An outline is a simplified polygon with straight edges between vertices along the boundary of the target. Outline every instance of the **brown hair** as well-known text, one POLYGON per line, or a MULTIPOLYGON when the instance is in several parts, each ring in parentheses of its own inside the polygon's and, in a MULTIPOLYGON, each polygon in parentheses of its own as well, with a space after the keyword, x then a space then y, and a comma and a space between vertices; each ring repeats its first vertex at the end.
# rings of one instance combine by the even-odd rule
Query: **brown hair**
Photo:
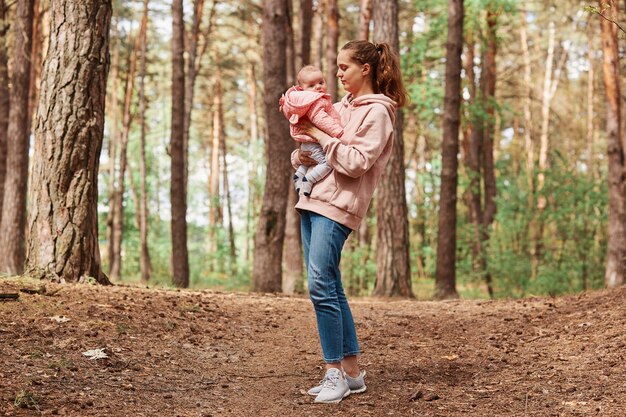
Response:
POLYGON ((389 44, 383 42, 376 44, 363 40, 348 41, 341 49, 350 51, 352 60, 362 65, 369 64, 371 68, 371 76, 372 86, 375 93, 382 93, 396 102, 399 108, 408 103, 408 95, 404 87, 401 74, 398 54, 393 50, 389 44))

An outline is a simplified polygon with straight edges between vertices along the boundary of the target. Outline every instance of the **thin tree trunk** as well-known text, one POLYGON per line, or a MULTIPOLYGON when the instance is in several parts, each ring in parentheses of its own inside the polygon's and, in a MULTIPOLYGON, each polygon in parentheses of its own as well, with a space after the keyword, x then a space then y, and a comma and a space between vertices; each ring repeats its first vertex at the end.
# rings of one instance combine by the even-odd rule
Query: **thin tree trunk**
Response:
POLYGON ((149 0, 144 0, 144 9, 141 28, 141 48, 139 88, 139 95, 140 137, 140 159, 139 163, 140 175, 140 205, 139 209, 140 217, 139 227, 140 231, 140 243, 141 247, 140 264, 141 280, 145 283, 149 281, 151 276, 152 270, 148 241, 148 202, 147 187, 146 144, 146 120, 145 116, 146 110, 145 83, 146 71, 147 38, 148 8, 149 0))
MULTIPOLYGON (((209 183, 209 226, 208 253, 214 261, 212 264, 212 270, 217 268, 218 251, 219 247, 218 238, 218 230, 221 224, 219 185, 220 177, 220 146, 224 130, 223 123, 222 84, 221 73, 218 68, 215 76, 213 90, 213 114, 211 152, 210 172, 209 183)), ((215 62, 220 62, 218 57, 215 62)))
MULTIPOLYGON (((250 142, 249 149, 254 155, 254 150, 259 140, 258 127, 257 102, 257 84, 255 63, 250 60, 247 72, 247 85, 249 86, 247 98, 250 128, 250 142)), ((248 212, 246 222, 246 233, 244 253, 244 259, 248 262, 251 258, 253 245, 251 240, 253 227, 253 215, 252 211, 254 206, 255 194, 256 187, 254 186, 255 180, 255 169, 254 162, 251 162, 249 168, 249 178, 248 182, 249 188, 249 197, 248 212)))
POLYGON ((594 143, 595 135, 594 112, 594 93, 595 71, 595 61, 594 54, 596 50, 593 43, 593 31, 588 34, 588 67, 589 65, 587 84, 587 143, 586 156, 588 171, 593 177, 594 171, 594 143))
POLYGON ((2 209, 4 194, 4 186, 6 174, 7 148, 7 132, 9 116, 10 99, 8 85, 9 85, 8 70, 8 59, 6 45, 6 36, 8 25, 5 15, 6 7, 4 0, 0 0, 0 223, 2 216, 2 209))
POLYGON ((170 150, 171 158, 171 187, 170 191, 171 203, 172 265, 173 282, 175 286, 185 288, 189 286, 189 264, 187 244, 187 224, 186 220, 187 206, 185 190, 185 169, 184 154, 185 94, 184 35, 183 0, 173 0, 172 9, 173 26, 172 37, 172 89, 171 134, 170 150))
MULTIPOLYGON (((294 208, 298 198, 294 188, 290 186, 288 189, 288 201, 286 210, 285 233, 283 252, 284 272, 282 286, 282 292, 289 294, 293 294, 297 291, 301 291, 303 287, 303 258, 300 234, 300 216, 294 208)), ((287 61, 286 63, 288 84, 295 83, 296 73, 295 61, 293 57, 298 55, 293 53, 294 43, 291 18, 287 18, 287 61)), ((288 4, 291 17, 291 0, 288 0, 288 4)), ((301 40, 305 43, 310 42, 310 38, 301 40)), ((295 173, 292 167, 290 176, 292 177, 295 173)), ((293 141, 291 150, 295 148, 293 141)))
MULTIPOLYGON (((626 255, 625 180, 625 139, 620 137, 621 130, 620 87, 620 77, 617 27, 611 22, 601 19, 604 83, 607 101, 607 140, 609 207, 607 253, 605 277, 605 286, 614 287, 624 284, 624 262, 626 255)), ((612 20, 617 21, 618 17, 618 6, 616 0, 600 0, 600 7, 612 20)))
POLYGON ((116 281, 121 278, 122 260, 123 224, 124 226, 124 204, 125 178, 127 166, 127 151, 132 118, 131 114, 137 59, 139 51, 141 38, 141 27, 139 32, 135 38, 133 48, 128 63, 129 70, 125 88, 122 129, 119 141, 119 162, 117 183, 117 187, 115 193, 115 205, 113 221, 113 241, 112 248, 113 252, 110 258, 112 262, 110 266, 110 276, 111 280, 116 281))
POLYGON ((187 197, 188 169, 188 149, 192 111, 193 107, 194 91, 197 69, 196 65, 198 46, 198 41, 204 5, 204 0, 194 0, 193 5, 193 11, 192 26, 190 36, 187 64, 187 73, 185 79, 185 110, 183 136, 183 154, 184 166, 183 171, 185 188, 184 192, 187 197))
POLYGON ((119 105, 118 92, 119 86, 118 75, 120 64, 120 48, 119 31, 117 21, 113 25, 113 36, 114 42, 111 72, 111 86, 108 107, 111 120, 111 124, 108 147, 108 173, 109 177, 107 186, 108 192, 108 209, 106 222, 107 228, 107 254, 109 274, 114 262, 114 238, 113 225, 115 217, 116 203, 116 189, 115 184, 117 151, 119 135, 118 119, 119 113, 119 105))
MULTIPOLYGON (((496 61, 497 45, 496 36, 497 14, 491 11, 487 11, 487 47, 483 70, 485 74, 485 80, 483 94, 485 100, 487 120, 485 122, 483 154, 484 205, 482 224, 483 237, 482 241, 483 257, 486 261, 485 244, 489 238, 489 228, 494 220, 496 212, 496 188, 494 150, 495 126, 495 98, 496 76, 496 61)), ((490 297, 494 295, 491 275, 485 265, 484 273, 485 280, 490 297)))
POLYGON ((521 14, 520 37, 524 69, 523 118, 524 116, 524 147, 526 155, 526 164, 525 166, 527 178, 528 196, 528 207, 532 209, 534 205, 533 201, 534 189, 534 143, 532 137, 533 131, 532 112, 531 110, 532 96, 531 68, 526 27, 526 10, 522 10, 521 14))
POLYGON ((12 29, 15 43, 13 54, 12 64, 9 117, 7 131, 7 139, 6 175, 4 186, 5 197, 2 202, 2 214, 0 224, 0 271, 15 275, 20 275, 24 271, 25 251, 25 239, 26 209, 29 158, 30 118, 28 113, 29 107, 29 92, 31 68, 31 56, 34 0, 28 0, 18 1, 12 29))
POLYGON ((29 135, 32 128, 32 121, 34 114, 36 104, 38 100, 41 69, 41 53, 43 38, 42 40, 41 26, 42 22, 41 1, 35 0, 33 7, 33 21, 31 55, 31 68, 29 90, 29 104, 28 117, 29 135))
POLYGON ((287 82, 290 84, 294 84, 296 81, 296 71, 295 67, 296 53, 296 43, 293 28, 293 0, 287 0, 287 5, 288 15, 285 28, 287 39, 286 61, 287 71, 287 82))
POLYGON ((264 98, 266 127, 266 145, 267 165, 263 201, 256 231, 252 279, 254 291, 263 291, 267 292, 280 291, 282 286, 282 252, 285 228, 285 217, 287 188, 290 184, 291 163, 289 157, 293 144, 289 136, 288 122, 276 109, 276 100, 287 86, 285 69, 287 41, 284 31, 287 17, 287 5, 285 0, 263 0, 263 52, 264 72, 263 77, 265 88, 264 98))
POLYGON ((312 35, 312 56, 311 63, 321 69, 323 68, 322 64, 324 36, 324 21, 326 2, 328 0, 318 0, 314 13, 312 35))
POLYGON ((371 20, 372 10, 372 0, 360 0, 359 30, 358 31, 358 39, 363 40, 369 40, 369 29, 371 20))
MULTIPOLYGON (((378 214, 377 221, 378 240, 376 285, 373 294, 379 296, 393 296, 412 297, 409 249, 408 222, 408 210, 406 202, 403 129, 403 112, 397 109, 394 130, 395 137, 391 156, 382 176, 377 193, 378 214)), ((395 51, 399 51, 398 18, 398 0, 377 0, 373 15, 374 23, 374 42, 388 42, 395 51)))
POLYGON ((295 65, 297 71, 304 66, 309 64, 311 60, 311 47, 312 27, 314 11, 313 10, 313 0, 300 0, 300 38, 298 44, 295 65))
POLYGON ((330 94, 332 102, 336 102, 338 98, 338 84, 336 75, 337 73, 337 63, 338 43, 340 31, 339 30, 339 13, 338 0, 327 0, 327 33, 326 56, 326 82, 328 95, 330 94))
POLYGON ((230 272, 233 273, 236 271, 236 254, 235 237, 233 223, 233 219, 231 207, 231 196, 229 186, 228 176, 227 153, 225 133, 220 136, 220 146, 222 158, 223 184, 223 191, 225 199, 228 218, 229 253, 230 257, 230 272))
POLYGON ((41 93, 36 123, 32 176, 29 198, 30 209, 28 223, 29 231, 27 265, 27 274, 37 277, 45 277, 74 282, 92 277, 102 284, 109 284, 108 279, 102 271, 98 243, 97 210, 98 195, 97 191, 98 169, 104 126, 104 110, 109 62, 108 46, 111 11, 111 2, 107 0, 84 0, 80 2, 51 2, 51 27, 58 36, 51 37, 47 56, 43 65, 41 93), (58 62, 66 63, 59 67, 58 62))
POLYGON ((442 154, 442 172, 438 231, 436 282, 436 292, 435 297, 439 299, 457 298, 455 265, 456 261, 456 222, 457 214, 456 207, 457 197, 459 136, 460 116, 461 78, 462 61, 464 5, 462 0, 448 0, 448 32, 446 46, 446 72, 442 154))

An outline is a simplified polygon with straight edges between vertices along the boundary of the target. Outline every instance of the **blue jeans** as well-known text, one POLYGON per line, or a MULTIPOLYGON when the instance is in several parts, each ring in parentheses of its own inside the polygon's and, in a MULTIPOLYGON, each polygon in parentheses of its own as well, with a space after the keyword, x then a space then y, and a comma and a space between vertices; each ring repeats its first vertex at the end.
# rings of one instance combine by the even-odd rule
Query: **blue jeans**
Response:
POLYGON ((343 244, 352 230, 319 214, 303 210, 299 213, 301 217, 301 230, 305 261, 307 269, 309 294, 314 306, 324 361, 329 364, 341 361, 345 357, 360 354, 353 318, 342 285, 339 266, 343 244))

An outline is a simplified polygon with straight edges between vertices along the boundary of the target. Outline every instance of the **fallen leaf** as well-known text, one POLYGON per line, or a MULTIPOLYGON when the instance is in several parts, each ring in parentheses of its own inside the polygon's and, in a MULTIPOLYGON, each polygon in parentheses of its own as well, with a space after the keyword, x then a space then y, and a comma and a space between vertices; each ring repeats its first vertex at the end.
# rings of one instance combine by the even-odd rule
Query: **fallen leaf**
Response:
POLYGON ((96 349, 90 350, 82 353, 82 354, 87 357, 91 360, 101 359, 108 358, 108 355, 104 352, 105 348, 100 348, 96 349))

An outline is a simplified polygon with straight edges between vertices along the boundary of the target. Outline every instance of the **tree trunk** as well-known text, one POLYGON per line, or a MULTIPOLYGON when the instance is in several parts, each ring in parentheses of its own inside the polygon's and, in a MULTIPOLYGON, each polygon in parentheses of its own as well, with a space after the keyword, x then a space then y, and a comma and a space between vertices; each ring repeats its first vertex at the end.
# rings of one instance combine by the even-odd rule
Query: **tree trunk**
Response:
POLYGON ((588 34, 588 67, 589 65, 587 84, 587 121, 586 125, 587 129, 587 143, 586 156, 588 171, 591 176, 595 178, 594 171, 594 150, 595 134, 594 111, 594 102, 595 62, 595 56, 596 48, 593 43, 593 39, 594 33, 590 31, 588 34))
POLYGON ((148 8, 149 0, 144 0, 144 8, 140 33, 141 39, 141 48, 139 88, 139 101, 140 133, 140 167, 140 201, 139 214, 140 244, 141 248, 140 259, 140 264, 141 280, 145 283, 150 280, 152 269, 149 251, 148 238, 148 201, 147 188, 146 145, 146 121, 145 117, 146 109, 145 84, 146 69, 147 38, 148 8))
POLYGON ((448 32, 446 46, 446 67, 442 156, 442 167, 438 233, 436 277, 436 299, 457 298, 455 264, 456 266, 456 223, 457 213, 456 209, 458 177, 458 165, 459 139, 461 83, 461 72, 462 64, 461 57, 463 46, 463 30, 464 8, 463 0, 448 0, 448 32))
POLYGON ((284 31, 287 17, 287 5, 285 0, 263 0, 263 49, 264 71, 263 77, 265 88, 264 98, 266 127, 266 148, 267 164, 264 196, 256 231, 252 279, 254 291, 279 292, 282 286, 282 252, 285 228, 285 215, 287 190, 291 183, 290 175, 291 171, 290 154, 293 144, 289 134, 288 122, 276 109, 277 99, 286 88, 286 35, 284 31))
MULTIPOLYGON (((482 222, 483 240, 482 249, 485 256, 486 243, 489 238, 489 227, 493 223, 496 212, 496 186, 494 152, 495 124, 495 97, 496 75, 496 61, 497 45, 496 36, 497 14, 491 11, 487 11, 487 47, 483 69, 485 77, 485 81, 483 85, 483 96, 485 100, 485 109, 487 117, 484 126, 483 167, 484 193, 484 206, 482 222)), ((484 273, 485 280, 490 297, 493 297, 493 292, 492 277, 485 265, 484 273)))
MULTIPOLYGON (((383 174, 377 193, 378 214, 377 219, 378 241, 376 286, 373 294, 379 296, 393 296, 412 297, 409 249, 408 222, 408 211, 406 201, 404 160, 403 123, 403 112, 397 109, 394 130, 395 137, 391 156, 383 174)), ((374 24, 374 42, 388 42, 395 51, 399 51, 398 22, 398 0, 378 0, 373 14, 374 24)))
POLYGON ((12 275, 19 275, 24 271, 25 251, 25 233, 28 169, 29 160, 30 118, 28 114, 29 106, 29 88, 30 84, 32 35, 34 4, 34 0, 24 0, 18 2, 12 29, 16 46, 13 51, 9 116, 7 132, 7 139, 6 175, 4 186, 5 197, 2 202, 2 214, 0 224, 0 272, 5 272, 12 275))
POLYGON ((227 153, 225 133, 220 134, 220 150, 222 157, 223 187, 223 191, 225 199, 228 218, 229 253, 230 257, 230 263, 229 272, 234 273, 236 269, 236 254, 235 237, 233 223, 233 219, 231 207, 231 196, 229 187, 228 176, 227 153))
POLYGON ((295 63, 296 71, 297 71, 304 66, 310 64, 311 58, 311 39, 312 35, 313 9, 313 0, 300 0, 300 38, 298 44, 295 63))
POLYGON ((97 194, 98 166, 103 137, 106 82, 109 66, 108 46, 111 11, 111 2, 107 0, 84 0, 80 2, 51 2, 51 27, 57 35, 50 38, 48 54, 43 66, 40 102, 37 113, 31 187, 29 194, 30 210, 28 224, 29 229, 27 271, 30 276, 54 278, 70 282, 74 282, 91 277, 103 284, 109 284, 108 277, 102 272, 98 243, 97 210, 97 194), (59 67, 58 62, 66 63, 59 67))
POLYGON ((359 21, 358 40, 369 40, 369 29, 371 20, 372 10, 372 0, 360 0, 360 14, 359 21))
POLYGON ((119 160, 117 186, 114 199, 115 203, 113 222, 113 235, 112 251, 110 269, 110 279, 115 282, 121 278, 122 260, 122 251, 124 216, 124 204, 125 178, 127 166, 127 152, 132 118, 131 113, 137 60, 143 28, 140 28, 139 32, 136 36, 134 42, 133 49, 129 58, 128 69, 124 99, 123 117, 121 135, 119 141, 119 160))
POLYGON ((187 197, 188 169, 188 150, 191 120, 193 106, 194 90, 197 71, 200 69, 196 65, 198 46, 198 41, 204 5, 204 0, 194 0, 193 5, 193 10, 192 27, 191 29, 187 63, 187 73, 185 79, 185 110, 183 136, 183 152, 184 166, 183 171, 185 188, 184 193, 187 197))
POLYGON ((2 209, 4 194, 4 186, 6 174, 7 148, 7 130, 8 126, 10 101, 8 85, 9 85, 8 72, 8 59, 6 45, 6 36, 8 23, 5 16, 5 8, 6 10, 5 0, 0 0, 0 223, 2 218, 2 209))
POLYGON ((185 189, 184 135, 185 103, 184 28, 183 0, 174 0, 172 6, 173 29, 172 36, 172 81, 171 138, 170 146, 171 162, 171 217, 172 253, 172 279, 175 286, 185 288, 189 286, 189 265, 187 243, 187 225, 186 218, 187 206, 185 189))
MULTIPOLYGON (((621 114, 620 103, 620 81, 618 43, 618 29, 614 24, 605 19, 601 19, 601 26, 603 58, 603 67, 604 83, 607 101, 607 141, 609 208, 607 253, 605 277, 605 286, 614 287, 624 284, 624 261, 626 254, 625 181, 624 177, 625 159, 625 139, 620 137, 621 114)), ((618 6, 616 0, 600 0, 600 7, 608 17, 615 21, 618 21, 618 6)))
POLYGON ((36 104, 38 100, 41 71, 42 49, 42 43, 43 43, 41 26, 43 21, 42 16, 42 6, 40 0, 35 0, 33 7, 33 21, 31 53, 31 61, 29 91, 29 104, 28 117, 29 135, 32 128, 32 121, 34 114, 36 104))
MULTIPOLYGON (((250 128, 250 143, 249 148, 252 153, 256 147, 259 140, 258 127, 257 102, 257 87, 256 66, 254 62, 250 61, 247 71, 247 84, 249 88, 247 92, 247 99, 250 128)), ((248 183, 249 193, 248 210, 246 218, 246 229, 244 253, 244 259, 248 262, 252 257, 252 251, 253 247, 252 240, 252 231, 254 227, 253 222, 253 211, 256 191, 255 182, 255 163, 251 160, 248 171, 248 183)))
POLYGON ((325 14, 326 0, 318 0, 317 5, 314 11, 312 34, 312 47, 311 51, 312 55, 311 63, 321 69, 322 69, 323 44, 324 42, 324 18, 325 14))
POLYGON ((532 98, 531 67, 526 27, 526 10, 522 10, 521 14, 520 37, 524 69, 523 118, 524 116, 524 147, 526 155, 526 164, 525 166, 527 178, 528 196, 528 207, 532 209, 534 205, 533 201, 534 189, 534 143, 532 137, 533 131, 532 114, 531 110, 532 98))
POLYGON ((119 135, 118 119, 119 115, 119 100, 118 96, 119 82, 120 55, 121 43, 119 36, 118 24, 116 20, 113 26, 113 37, 114 43, 111 70, 111 87, 109 90, 109 101, 106 107, 109 113, 111 121, 111 125, 108 144, 108 182, 107 186, 108 194, 108 209, 106 221, 107 231, 107 254, 109 274, 114 263, 114 233, 113 225, 115 217, 116 203, 116 188, 115 184, 117 151, 119 135))
POLYGON ((332 102, 336 102, 338 98, 338 84, 336 75, 338 70, 337 65, 338 44, 339 36, 339 13, 338 0, 327 0, 327 33, 326 56, 326 81, 328 94, 330 94, 332 102))
POLYGON ((287 17, 285 29, 287 37, 286 63, 287 69, 287 81, 290 85, 295 84, 296 80, 296 71, 295 67, 296 55, 296 43, 293 28, 293 0, 287 0, 287 17))
MULTIPOLYGON (((215 75, 213 90, 213 107, 212 111, 213 115, 211 153, 209 186, 209 227, 208 252, 213 262, 211 262, 213 270, 217 269, 218 265, 217 260, 219 259, 218 252, 219 247, 218 234, 222 221, 219 189, 220 173, 220 145, 223 140, 222 136, 224 131, 223 123, 222 84, 221 73, 218 68, 215 75)), ((219 62, 219 58, 215 61, 219 62)))

